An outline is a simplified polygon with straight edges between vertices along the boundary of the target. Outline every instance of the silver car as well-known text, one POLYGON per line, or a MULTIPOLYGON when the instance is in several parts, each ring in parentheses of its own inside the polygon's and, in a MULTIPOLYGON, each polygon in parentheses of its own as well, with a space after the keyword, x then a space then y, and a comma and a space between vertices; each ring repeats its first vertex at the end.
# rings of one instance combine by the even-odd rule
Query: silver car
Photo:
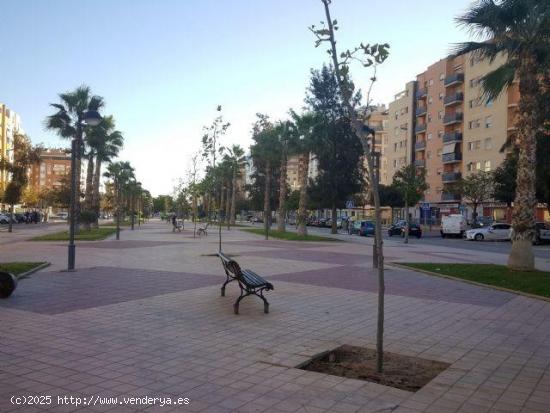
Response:
POLYGON ((512 228, 510 224, 502 223, 498 223, 490 226, 467 230, 465 234, 466 239, 471 240, 481 241, 486 240, 496 240, 509 241, 511 238, 512 228))

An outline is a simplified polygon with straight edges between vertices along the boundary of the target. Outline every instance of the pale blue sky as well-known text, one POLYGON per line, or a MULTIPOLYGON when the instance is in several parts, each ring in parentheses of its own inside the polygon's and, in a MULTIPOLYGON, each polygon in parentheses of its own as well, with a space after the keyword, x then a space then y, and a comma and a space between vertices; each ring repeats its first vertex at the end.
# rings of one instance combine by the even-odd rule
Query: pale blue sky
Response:
MULTIPOLYGON (((233 124, 222 144, 240 143, 247 148, 250 142, 250 127, 256 112, 267 113, 276 119, 285 116, 288 108, 301 108, 310 68, 319 68, 328 58, 324 47, 314 49, 314 39, 307 27, 324 19, 322 3, 318 0, 1 0, 0 51, 0 100, 20 114, 26 131, 35 142, 43 142, 49 146, 67 146, 65 142, 43 129, 44 118, 53 111, 47 105, 57 100, 57 94, 85 83, 106 100, 105 114, 115 114, 118 128, 124 132, 126 142, 121 158, 129 161, 136 167, 138 179, 155 194, 170 192, 178 178, 186 176, 189 158, 199 149, 203 125, 211 122, 218 104, 223 105, 224 118, 233 124)), ((381 1, 333 0, 332 15, 339 21, 338 42, 340 48, 351 47, 360 42, 388 42, 391 46, 389 59, 379 69, 373 96, 374 103, 387 103, 418 73, 448 53, 451 43, 465 40, 469 34, 455 26, 453 19, 468 7, 470 0, 407 0, 381 1)), ((353 78, 364 89, 372 73, 354 65, 353 78)))

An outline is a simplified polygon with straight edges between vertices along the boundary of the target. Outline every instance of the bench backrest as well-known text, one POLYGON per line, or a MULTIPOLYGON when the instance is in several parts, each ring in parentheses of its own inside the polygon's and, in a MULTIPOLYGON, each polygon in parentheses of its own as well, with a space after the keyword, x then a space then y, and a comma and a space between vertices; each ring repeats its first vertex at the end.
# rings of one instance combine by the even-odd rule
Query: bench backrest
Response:
POLYGON ((219 251, 218 255, 220 258, 225 271, 228 276, 239 279, 242 278, 242 274, 241 269, 238 263, 226 255, 219 251))

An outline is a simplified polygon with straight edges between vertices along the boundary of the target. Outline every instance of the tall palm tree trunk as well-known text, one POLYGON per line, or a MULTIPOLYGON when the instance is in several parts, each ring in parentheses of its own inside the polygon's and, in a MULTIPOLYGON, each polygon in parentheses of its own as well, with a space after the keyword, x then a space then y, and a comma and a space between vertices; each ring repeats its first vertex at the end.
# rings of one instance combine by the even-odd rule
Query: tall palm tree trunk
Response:
POLYGON ((231 202, 230 213, 230 225, 235 225, 236 206, 236 202, 237 180, 237 171, 235 167, 233 171, 232 184, 231 202))
POLYGON ((93 179, 91 208, 96 214, 96 219, 93 225, 94 228, 98 228, 98 220, 100 209, 100 193, 99 193, 101 173, 102 161, 99 155, 96 159, 93 179))
POLYGON ((537 77, 532 71, 533 59, 524 58, 522 66, 518 69, 520 96, 519 109, 516 123, 519 146, 516 188, 516 193, 512 215, 513 232, 512 237, 512 246, 507 265, 514 270, 531 271, 535 269, 535 261, 532 247, 535 225, 535 217, 534 212, 536 205, 536 169, 532 166, 536 164, 536 127, 540 109, 537 100, 539 89, 537 77))
POLYGON ((264 223, 266 234, 264 239, 268 239, 268 232, 271 224, 270 220, 271 216, 270 202, 271 184, 271 162, 268 160, 265 167, 265 179, 264 202, 264 223))
POLYGON ((307 227, 306 223, 307 219, 307 187, 309 167, 309 152, 300 154, 299 159, 299 177, 300 193, 299 197, 298 220, 298 224, 297 233, 300 235, 307 236, 307 227))
POLYGON ((89 156, 87 165, 86 184, 85 190, 84 209, 87 211, 92 211, 93 209, 92 196, 93 198, 93 188, 94 166, 94 156, 89 156))
POLYGON ((286 226, 285 222, 286 214, 286 208, 285 206, 287 194, 287 161, 286 156, 283 156, 280 167, 280 179, 279 202, 279 207, 277 213, 277 230, 282 232, 286 232, 286 226))

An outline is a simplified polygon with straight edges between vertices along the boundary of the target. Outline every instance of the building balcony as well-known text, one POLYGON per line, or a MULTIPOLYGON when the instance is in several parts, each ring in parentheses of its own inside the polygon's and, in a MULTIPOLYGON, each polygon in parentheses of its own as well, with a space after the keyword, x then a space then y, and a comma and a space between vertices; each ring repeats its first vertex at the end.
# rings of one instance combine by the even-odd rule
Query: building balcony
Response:
POLYGON ((442 164, 459 162, 462 160, 462 154, 460 153, 455 152, 453 153, 443 154, 442 157, 442 164))
POLYGON ((461 173, 459 172, 451 172, 447 173, 443 173, 442 176, 442 182, 445 183, 450 183, 455 182, 461 179, 461 173))
POLYGON ((461 123, 463 119, 463 114, 459 112, 451 114, 449 114, 445 115, 443 119, 443 124, 445 125, 449 125, 457 123, 461 123))
POLYGON ((464 99, 463 94, 464 93, 455 93, 445 96, 444 100, 444 104, 445 106, 449 106, 462 103, 464 99))
POLYGON ((417 134, 422 133, 426 131, 426 124, 419 124, 421 125, 416 125, 415 129, 415 133, 417 134))
POLYGON ((447 143, 458 142, 462 141, 463 137, 462 133, 458 132, 452 132, 450 133, 446 133, 444 134, 442 139, 443 143, 447 143))
POLYGON ((419 141, 415 143, 415 150, 417 151, 424 150, 426 147, 426 141, 419 141))
POLYGON ((459 84, 464 82, 464 74, 462 73, 456 73, 446 77, 444 81, 444 85, 445 87, 449 87, 454 85, 459 84))
POLYGON ((416 115, 417 117, 424 116, 427 112, 427 108, 425 107, 418 107, 416 110, 416 115))
POLYGON ((460 201, 461 198, 460 195, 448 192, 442 192, 441 195, 441 200, 444 201, 460 201))
POLYGON ((426 160, 424 159, 416 159, 414 162, 415 166, 418 167, 425 167, 426 164, 426 160))
POLYGON ((422 99, 426 97, 427 97, 427 89, 425 88, 421 89, 419 89, 417 90, 415 95, 416 99, 422 99))

